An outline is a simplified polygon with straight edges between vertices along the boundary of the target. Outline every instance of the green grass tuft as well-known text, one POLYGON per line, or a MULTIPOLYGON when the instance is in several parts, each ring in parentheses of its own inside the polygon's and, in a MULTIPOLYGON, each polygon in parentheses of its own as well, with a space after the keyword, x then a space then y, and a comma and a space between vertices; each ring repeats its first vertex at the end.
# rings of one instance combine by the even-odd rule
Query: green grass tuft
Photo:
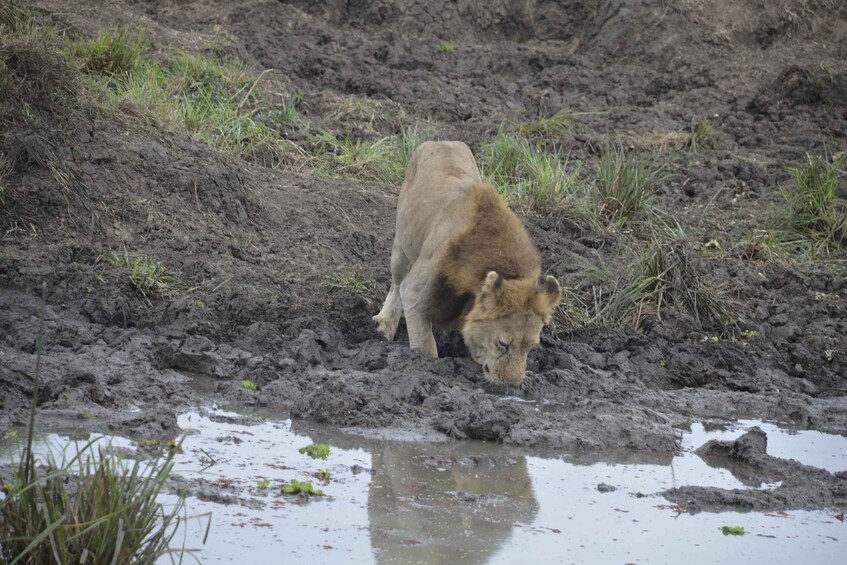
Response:
POLYGON ((254 392, 258 390, 258 385, 254 382, 250 380, 244 380, 240 381, 240 385, 245 389, 254 392))
POLYGON ((5 159, 1 154, 0 156, 0 206, 5 205, 5 195, 7 191, 8 183, 8 178, 12 171, 12 166, 10 162, 5 159))
POLYGON ((572 163, 567 157, 557 150, 550 151, 540 144, 535 143, 520 135, 501 133, 490 143, 483 146, 481 150, 480 164, 484 177, 498 188, 506 201, 519 208, 554 215, 564 216, 579 226, 589 219, 584 190, 579 182, 582 163, 578 161, 572 163))
POLYGON ((33 8, 27 4, 18 0, 0 0, 0 32, 12 34, 23 34, 29 32, 33 27, 35 23, 32 12, 33 8))
POLYGON ((131 562, 150 563, 173 551, 169 546, 179 524, 183 500, 167 509, 156 500, 163 491, 173 465, 173 453, 169 452, 163 460, 125 462, 111 451, 94 448, 92 440, 68 461, 57 462, 51 454, 37 472, 34 464, 27 477, 20 463, 13 483, 3 486, 5 497, 0 508, 0 555, 5 562, 40 563, 127 563, 131 562))
POLYGON ((333 134, 326 132, 319 136, 317 155, 319 163, 317 172, 330 176, 346 176, 381 182, 398 182, 402 180, 405 171, 397 139, 390 137, 385 137, 375 141, 359 139, 355 140, 349 138, 339 139, 333 134))
POLYGON ((102 34, 95 40, 82 40, 69 42, 66 48, 67 55, 73 60, 80 62, 85 71, 92 74, 106 75, 112 77, 125 75, 137 69, 141 63, 141 56, 145 49, 145 43, 142 35, 129 32, 125 30, 114 30, 102 34))
POLYGON ((626 154, 621 146, 607 148, 602 154, 596 169, 595 193, 598 215, 608 226, 624 227, 636 216, 644 210, 655 189, 655 171, 649 166, 626 154))
POLYGON ((688 134, 687 146, 693 152, 698 152, 703 149, 712 149, 716 148, 718 139, 717 132, 714 124, 711 120, 704 118, 692 118, 688 134))
POLYGON ((703 329, 720 330, 737 325, 737 321, 732 305, 722 290, 707 279, 700 270, 698 254, 688 244, 681 242, 662 243, 655 240, 636 261, 626 268, 605 294, 595 291, 595 322, 604 326, 628 325, 640 330, 646 320, 653 318, 661 321, 663 312, 668 309, 691 317, 703 329))
POLYGON ((453 53, 456 49, 456 45, 452 42, 448 41, 440 41, 437 46, 437 52, 444 54, 449 54, 453 53))
POLYGON ((579 114, 566 109, 563 109, 550 116, 542 117, 526 122, 512 122, 511 129, 517 134, 528 137, 542 137, 551 139, 567 137, 571 136, 579 120, 579 114))
POLYGON ((800 167, 790 169, 795 181, 794 185, 781 190, 782 206, 778 220, 779 229, 783 232, 784 246, 806 248, 813 257, 830 252, 844 245, 847 240, 847 203, 838 200, 837 191, 840 178, 843 174, 844 156, 832 160, 819 156, 807 156, 807 162, 800 167))
POLYGON ((128 275, 131 285, 146 298, 171 295, 176 289, 182 285, 182 281, 176 276, 170 273, 160 261, 143 256, 132 256, 125 249, 124 253, 112 252, 105 255, 105 259, 114 267, 121 268, 128 270, 128 275))

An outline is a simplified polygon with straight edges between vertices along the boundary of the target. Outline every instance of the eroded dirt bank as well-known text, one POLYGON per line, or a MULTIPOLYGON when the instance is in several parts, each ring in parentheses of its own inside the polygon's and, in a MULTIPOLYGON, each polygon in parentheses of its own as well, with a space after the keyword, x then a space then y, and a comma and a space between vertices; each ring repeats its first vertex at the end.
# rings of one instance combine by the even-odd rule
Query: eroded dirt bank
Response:
MULTIPOLYGON (((395 186, 317 176, 306 168, 260 166, 219 152, 183 133, 130 126, 118 119, 65 114, 35 98, 28 100, 40 118, 5 130, 1 152, 12 165, 3 202, 0 256, 0 426, 23 423, 35 362, 42 281, 48 288, 42 368, 41 421, 153 438, 175 435, 178 409, 199 399, 187 381, 197 374, 218 379, 213 398, 238 405, 275 406, 301 418, 347 427, 388 427, 431 430, 458 439, 482 439, 535 448, 605 450, 616 448, 670 452, 677 448, 676 428, 704 418, 761 418, 799 427, 847 435, 847 282, 843 247, 825 261, 798 263, 769 261, 741 246, 767 218, 767 204, 805 153, 842 148, 846 133, 847 15, 831 2, 807 3, 806 18, 792 19, 778 6, 763 2, 755 19, 741 2, 715 0, 697 8, 668 8, 665 2, 538 2, 514 12, 508 2, 484 9, 474 3, 371 2, 353 14, 336 2, 81 2, 78 14, 68 14, 62 1, 39 3, 67 33, 86 35, 111 26, 140 26, 159 44, 203 48, 221 40, 224 50, 280 77, 303 96, 301 111, 311 126, 284 134, 302 144, 320 127, 365 140, 426 120, 440 137, 463 139, 477 149, 506 116, 529 116, 568 108, 587 113, 579 133, 560 142, 575 155, 590 161, 602 142, 619 137, 646 153, 650 134, 684 129, 694 115, 717 115, 720 143, 703 153, 671 152, 653 155, 672 170, 656 196, 656 205, 677 219, 694 245, 719 240, 723 253, 703 255, 702 270, 717 285, 729 289, 744 332, 724 335, 672 312, 636 331, 617 327, 558 328, 530 358, 530 376, 519 389, 485 384, 456 337, 440 336, 441 360, 429 361, 408 350, 403 332, 395 344, 380 341, 371 321, 387 288, 395 186), (153 256, 181 281, 166 293, 144 296, 132 283, 120 254, 153 256), (377 99, 396 114, 368 126, 329 106, 332 94, 377 99), (37 151, 45 138, 84 191, 83 204, 70 198, 37 151), (448 56, 435 52, 437 41, 453 39, 459 47, 448 56), (336 273, 353 273, 361 286, 334 283, 336 273), (258 392, 240 386, 245 379, 258 384, 258 392)), ((525 217, 549 271, 577 292, 590 292, 589 271, 614 265, 616 254, 634 241, 631 233, 590 233, 530 212, 525 217)), ((755 508, 804 508, 845 503, 844 476, 829 475, 814 484, 755 502, 755 508)), ((807 473, 760 456, 757 466, 788 481, 807 473)), ((726 494, 676 492, 712 509, 735 504, 726 494)), ((3 63, 25 83, 28 63, 4 47, 3 63)))

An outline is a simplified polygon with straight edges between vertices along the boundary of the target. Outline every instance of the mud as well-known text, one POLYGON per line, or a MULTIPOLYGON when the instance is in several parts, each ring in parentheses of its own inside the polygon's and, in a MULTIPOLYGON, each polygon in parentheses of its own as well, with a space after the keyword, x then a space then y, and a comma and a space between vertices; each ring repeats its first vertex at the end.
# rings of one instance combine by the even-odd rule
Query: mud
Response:
MULTIPOLYGON (((443 137, 462 139, 477 149, 507 117, 528 118, 566 108, 586 113, 575 136, 562 140, 563 149, 589 160, 603 143, 617 138, 637 148, 647 134, 683 130, 695 116, 714 116, 721 141, 705 153, 676 152, 657 156, 672 173, 654 203, 675 216, 694 244, 718 239, 728 252, 702 259, 705 273, 730 291, 748 337, 723 335, 671 314, 639 333, 621 328, 570 329, 545 335, 529 362, 529 378, 517 389, 486 384, 455 335, 437 337, 442 359, 428 360, 408 350, 403 329, 395 343, 381 342, 371 321, 388 286, 388 262, 394 219, 394 187, 320 177, 286 168, 266 168, 219 153, 181 133, 127 129, 120 122, 78 114, 39 133, 64 150, 66 167, 86 189, 84 202, 72 202, 37 159, 15 159, 0 217, 0 429, 25 422, 36 360, 41 283, 48 285, 38 422, 46 431, 71 425, 85 430, 119 432, 134 438, 175 437, 181 430, 176 414, 202 398, 238 407, 260 407, 367 435, 387 428, 449 439, 473 439, 551 452, 678 451, 679 428, 708 418, 772 420, 796 429, 847 435, 847 274, 844 251, 816 263, 788 265, 764 260, 743 244, 767 218, 766 207, 803 154, 843 147, 847 126, 844 92, 847 15, 831 2, 746 2, 723 0, 681 6, 649 1, 511 3, 368 1, 355 11, 348 2, 199 2, 81 2, 73 15, 61 2, 40 2, 70 33, 89 34, 113 25, 141 26, 158 45, 203 46, 225 38, 226 51, 281 76, 305 98, 301 110, 315 129, 328 125, 368 139, 425 120, 443 137), (106 255, 121 251, 155 257, 181 282, 163 295, 142 296, 106 255), (333 96, 367 96, 397 111, 381 132, 367 131, 323 111, 333 96), (328 286, 326 276, 345 269, 367 283, 364 291, 328 286), (435 51, 439 40, 454 40, 458 50, 448 55, 435 51), (254 393, 239 385, 246 378, 259 385, 254 393)), ((844 476, 789 464, 755 449, 743 456, 744 476, 783 484, 772 491, 751 494, 687 486, 666 494, 680 505, 705 510, 815 508, 844 504, 844 476)), ((525 218, 550 273, 572 289, 587 289, 587 272, 608 266, 628 244, 628 233, 597 236, 530 214, 525 218)), ((34 141, 32 129, 7 130, 0 138, 4 155, 24 155, 34 141)))
POLYGON ((766 483, 778 483, 777 487, 771 490, 752 490, 747 492, 736 489, 730 490, 696 486, 687 486, 667 491, 662 494, 693 512, 704 510, 780 510, 801 507, 811 508, 838 506, 847 494, 847 471, 842 470, 834 473, 815 467, 805 465, 793 459, 781 459, 767 454, 767 434, 758 427, 754 427, 732 442, 712 440, 697 449, 697 453, 711 466, 727 468, 745 485, 759 487, 766 483))

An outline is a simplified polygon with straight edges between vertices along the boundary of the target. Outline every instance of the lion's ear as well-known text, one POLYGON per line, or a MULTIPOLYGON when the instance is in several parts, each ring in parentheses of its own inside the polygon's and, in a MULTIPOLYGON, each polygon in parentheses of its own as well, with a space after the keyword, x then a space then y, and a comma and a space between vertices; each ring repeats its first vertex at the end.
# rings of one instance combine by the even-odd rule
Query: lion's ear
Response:
POLYGON ((503 276, 495 271, 489 271, 487 274, 481 290, 481 295, 488 295, 497 296, 502 292, 504 279, 503 276))
POLYGON ((477 300, 482 312, 489 314, 493 312, 497 311, 499 303, 502 297, 504 288, 504 280, 501 274, 491 271, 487 273, 477 300))
POLYGON ((551 275, 541 276, 538 282, 538 297, 541 314, 545 324, 549 322, 553 312, 559 304, 561 300, 561 288, 557 279, 551 275))

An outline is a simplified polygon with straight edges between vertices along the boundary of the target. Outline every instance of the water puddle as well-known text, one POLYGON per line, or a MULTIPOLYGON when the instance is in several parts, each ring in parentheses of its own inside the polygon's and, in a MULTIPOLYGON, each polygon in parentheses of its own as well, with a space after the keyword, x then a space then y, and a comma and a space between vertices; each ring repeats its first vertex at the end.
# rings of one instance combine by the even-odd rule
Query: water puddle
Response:
MULTIPOLYGON (((847 547, 847 524, 834 519, 835 511, 822 512, 685 514, 655 492, 687 484, 748 489, 726 469, 710 467, 692 451, 710 439, 734 439, 756 424, 768 433, 769 453, 835 471, 847 469, 847 438, 814 432, 788 432, 772 424, 745 420, 728 425, 696 424, 681 433, 682 451, 674 454, 618 453, 549 458, 533 456, 497 445, 471 442, 400 441, 358 436, 310 424, 245 416, 219 410, 200 410, 181 415, 179 425, 188 432, 174 470, 179 488, 186 490, 189 516, 212 512, 211 530, 204 546, 206 518, 191 518, 178 537, 185 547, 202 549, 196 556, 204 562, 308 563, 648 563, 685 561, 689 563, 797 563, 814 556, 814 563, 842 563, 847 547), (324 498, 281 495, 279 487, 293 479, 310 481, 325 492, 324 498), (313 460, 297 450, 311 443, 328 443, 332 448, 327 460, 313 460), (721 526, 744 526, 744 536, 723 536, 721 526), (326 468, 332 475, 328 482, 319 481, 313 474, 326 468)), ((68 448, 69 436, 50 434, 41 439, 37 450, 68 448)), ((132 448, 130 440, 109 437, 113 447, 132 448)), ((174 502, 177 495, 168 495, 163 502, 174 502)))

